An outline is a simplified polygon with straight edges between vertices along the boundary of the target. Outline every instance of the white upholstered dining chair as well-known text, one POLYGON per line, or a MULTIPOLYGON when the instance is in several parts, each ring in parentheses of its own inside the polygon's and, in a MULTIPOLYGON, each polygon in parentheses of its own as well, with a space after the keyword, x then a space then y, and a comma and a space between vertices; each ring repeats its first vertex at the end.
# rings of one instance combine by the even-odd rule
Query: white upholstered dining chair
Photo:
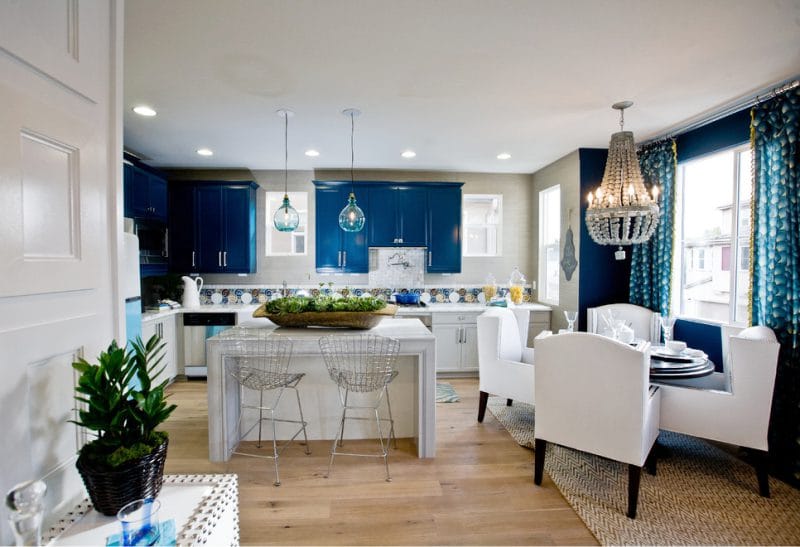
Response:
POLYGON ((728 339, 725 373, 716 373, 712 377, 726 375, 725 382, 715 382, 719 385, 724 385, 726 389, 698 389, 684 386, 662 385, 662 399, 660 428, 666 430, 727 443, 750 449, 754 457, 760 495, 769 498, 769 486, 767 469, 768 431, 779 351, 780 347, 772 330, 762 325, 745 329, 728 339))
POLYGON ((530 404, 534 404, 534 381, 533 348, 526 347, 529 315, 527 310, 490 307, 477 318, 477 331, 479 366, 479 398, 478 423, 483 421, 488 400, 490 394, 506 398, 509 407, 514 400, 530 404))
POLYGON ((602 318, 604 312, 610 311, 615 318, 629 323, 634 332, 634 336, 638 339, 649 341, 653 344, 658 344, 660 339, 660 314, 644 307, 627 303, 615 303, 587 309, 587 332, 600 334, 604 334, 607 328, 602 318))
POLYGON ((547 442, 607 458, 627 464, 629 477, 627 515, 631 519, 636 517, 641 468, 648 462, 651 473, 655 473, 655 454, 652 449, 659 431, 660 390, 650 386, 648 345, 638 349, 596 334, 576 332, 536 338, 535 397, 536 402, 535 425, 535 484, 541 486, 547 442))

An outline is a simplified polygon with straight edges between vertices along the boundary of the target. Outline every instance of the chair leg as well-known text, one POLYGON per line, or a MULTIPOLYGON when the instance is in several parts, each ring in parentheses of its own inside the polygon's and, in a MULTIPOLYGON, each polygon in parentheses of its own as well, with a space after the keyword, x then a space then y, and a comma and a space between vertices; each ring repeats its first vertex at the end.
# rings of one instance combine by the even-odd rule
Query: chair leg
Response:
POLYGON ((629 474, 628 489, 628 503, 627 516, 632 519, 636 518, 639 488, 642 468, 633 464, 629 464, 628 467, 629 474))
POLYGON ((657 472, 657 455, 658 451, 655 444, 654 444, 650 451, 646 460, 645 465, 647 470, 650 475, 655 476, 657 472))
MULTIPOLYGON (((388 386, 387 384, 385 387, 385 395, 387 404, 388 412, 390 423, 390 432, 389 441, 393 440, 394 448, 397 449, 397 441, 394 428, 394 422, 391 407, 388 386)), ((388 448, 388 442, 387 445, 388 448)))
POLYGON ((376 406, 374 410, 378 433, 382 455, 384 460, 386 475, 386 482, 391 482, 391 477, 389 472, 388 459, 388 452, 390 439, 387 435, 387 441, 384 446, 382 427, 381 426, 381 420, 378 408, 376 406))
POLYGON ((277 441, 276 422, 274 416, 274 410, 270 409, 270 416, 272 427, 273 458, 275 469, 275 477, 274 486, 280 486, 281 484, 279 474, 278 462, 279 456, 277 441))
POLYGON ((305 454, 310 456, 310 448, 307 436, 306 428, 306 424, 303 413, 298 390, 294 388, 298 405, 299 413, 300 417, 301 425, 303 432, 305 444, 305 454))
POLYGON ((759 488, 759 492, 762 497, 770 498, 770 493, 768 469, 768 451, 752 450, 753 459, 758 481, 759 488))
POLYGON ((341 427, 337 429, 337 435, 333 442, 331 449, 331 454, 328 469, 325 478, 329 477, 332 470, 333 465, 336 452, 336 447, 340 440, 339 435, 343 433, 344 423, 345 418, 346 408, 343 408, 342 412, 341 423, 341 427))
POLYGON ((262 434, 263 412, 263 396, 264 392, 261 389, 259 400, 259 432, 258 439, 257 448, 262 448, 262 434))
POLYGON ((343 412, 341 424, 341 428, 339 436, 339 446, 341 447, 343 444, 344 429, 345 423, 345 418, 347 409, 347 405, 349 390, 345 390, 345 394, 343 404, 343 412))
POLYGON ((479 396, 479 402, 478 417, 477 419, 479 423, 482 423, 484 419, 486 408, 488 401, 489 393, 482 391, 480 391, 479 396))
POLYGON ((537 438, 534 442, 534 456, 535 460, 534 464, 534 483, 537 485, 541 485, 545 460, 545 457, 547 441, 542 439, 537 438))
POLYGON ((508 400, 507 398, 507 406, 510 407, 512 406, 513 401, 514 400, 509 398, 508 400))

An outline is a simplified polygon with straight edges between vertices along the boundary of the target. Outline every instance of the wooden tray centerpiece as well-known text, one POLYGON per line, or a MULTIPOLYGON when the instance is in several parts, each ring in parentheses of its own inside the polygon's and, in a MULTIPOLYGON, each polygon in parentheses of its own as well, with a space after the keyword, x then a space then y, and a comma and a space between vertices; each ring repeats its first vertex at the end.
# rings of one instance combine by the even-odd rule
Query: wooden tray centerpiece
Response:
POLYGON ((366 330, 374 327, 385 317, 394 316, 398 307, 373 296, 356 297, 352 296, 336 298, 329 296, 306 297, 302 296, 279 298, 263 304, 253 312, 253 317, 264 317, 281 327, 303 328, 312 326, 323 327, 334 327, 366 330))

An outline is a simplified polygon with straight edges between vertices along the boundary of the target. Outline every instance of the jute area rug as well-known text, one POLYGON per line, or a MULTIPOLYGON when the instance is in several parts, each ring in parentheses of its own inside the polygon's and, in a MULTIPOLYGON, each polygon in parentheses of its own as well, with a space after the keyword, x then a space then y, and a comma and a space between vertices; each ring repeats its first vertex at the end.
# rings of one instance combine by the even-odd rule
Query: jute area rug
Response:
MULTIPOLYGON (((658 460, 656 477, 642 471, 637 518, 631 521, 625 515, 627 500, 627 465, 548 443, 545 464, 545 472, 598 540, 605 545, 800 545, 800 492, 777 479, 770 479, 771 498, 762 498, 758 493, 754 468, 734 456, 702 440, 662 430, 658 441, 667 448, 668 455, 658 460)), ((532 449, 534 436, 534 406, 519 403, 507 408, 505 399, 490 397, 488 409, 519 444, 532 449)))

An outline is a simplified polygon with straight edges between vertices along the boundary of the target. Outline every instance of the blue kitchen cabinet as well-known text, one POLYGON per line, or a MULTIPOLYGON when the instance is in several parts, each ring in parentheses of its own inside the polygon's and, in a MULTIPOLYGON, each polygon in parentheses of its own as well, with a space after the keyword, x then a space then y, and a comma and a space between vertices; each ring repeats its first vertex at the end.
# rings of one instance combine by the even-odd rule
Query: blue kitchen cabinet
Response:
POLYGON ((192 183, 171 182, 169 186, 168 199, 169 221, 168 244, 168 252, 169 270, 173 272, 182 273, 198 272, 197 251, 195 247, 195 217, 196 185, 192 183))
POLYGON ((345 232, 338 225, 339 214, 346 204, 351 190, 351 184, 329 185, 321 185, 314 182, 317 186, 315 196, 316 200, 316 270, 320 273, 368 273, 368 258, 367 231, 372 219, 370 214, 368 194, 365 187, 356 184, 355 189, 357 203, 367 218, 365 228, 358 232, 345 232))
POLYGON ((368 238, 368 246, 380 246, 384 247, 401 246, 425 246, 428 232, 427 227, 427 196, 425 188, 421 186, 401 185, 388 185, 384 183, 376 183, 369 187, 369 199, 374 217, 369 225, 368 238))
POLYGON ((462 204, 461 193, 461 183, 441 186, 432 186, 427 189, 428 249, 426 261, 426 271, 430 273, 461 273, 462 218, 461 209, 462 204))
POLYGON ((170 224, 171 230, 170 269, 175 272, 220 273, 252 273, 256 271, 256 183, 199 182, 187 183, 176 182, 170 186, 170 203, 174 208, 175 217, 170 224))
POLYGON ((124 213, 126 217, 144 219, 154 219, 167 222, 167 206, 168 202, 167 191, 167 183, 164 177, 150 170, 145 169, 126 160, 124 164, 124 213))

